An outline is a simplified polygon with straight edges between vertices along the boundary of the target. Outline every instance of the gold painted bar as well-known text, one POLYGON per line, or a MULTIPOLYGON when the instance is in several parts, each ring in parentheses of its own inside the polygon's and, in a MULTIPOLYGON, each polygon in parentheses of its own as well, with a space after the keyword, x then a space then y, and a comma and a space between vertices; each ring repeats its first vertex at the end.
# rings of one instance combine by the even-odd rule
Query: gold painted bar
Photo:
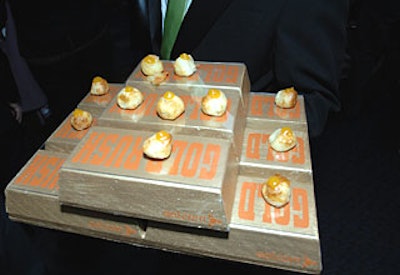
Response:
POLYGON ((278 109, 274 104, 274 93, 249 93, 250 86, 246 68, 243 64, 227 63, 197 62, 198 70, 192 77, 179 77, 175 75, 170 60, 163 63, 170 76, 159 86, 151 85, 137 66, 125 84, 111 84, 114 94, 108 98, 86 96, 77 107, 93 111, 95 122, 92 127, 84 132, 73 133, 68 117, 46 142, 44 151, 39 150, 6 188, 6 209, 11 219, 50 228, 137 245, 258 265, 316 274, 322 269, 313 185, 312 169, 303 97, 299 96, 298 104, 292 109, 278 109), (266 203, 260 193, 260 185, 273 173, 281 173, 291 180, 292 194, 289 204, 279 209, 266 203), (167 160, 153 160, 144 156, 142 148, 144 140, 158 130, 169 130, 173 137, 173 152, 167 160), (229 102, 227 116, 219 118, 204 117, 199 107, 199 99, 209 88, 217 88, 226 92, 229 102), (181 96, 187 105, 185 113, 175 121, 161 120, 155 112, 155 101, 168 89, 181 96), (269 148, 268 137, 274 130, 283 126, 291 127, 297 136, 297 146, 288 152, 278 153, 269 148), (136 111, 125 111, 117 108, 115 94, 126 85, 131 85, 144 91, 145 101, 136 111))
MULTIPOLYGON (((69 153, 75 148, 82 138, 86 135, 90 128, 78 131, 73 128, 70 121, 71 120, 72 112, 71 114, 64 119, 64 120, 50 136, 45 142, 44 146, 47 151, 51 151, 65 153, 69 153)), ((93 121, 92 126, 97 125, 98 118, 93 115, 93 121)), ((82 109, 85 110, 87 109, 82 109)))
POLYGON ((238 157, 240 155, 246 119, 247 108, 241 105, 239 96, 235 90, 229 89, 221 89, 226 94, 228 101, 227 111, 221 117, 208 116, 201 111, 201 99, 208 93, 208 88, 203 87, 183 86, 172 85, 159 87, 146 83, 133 83, 135 88, 141 91, 144 97, 143 103, 136 110, 124 110, 119 107, 115 97, 99 118, 98 125, 111 127, 128 129, 157 131, 162 130, 167 130, 175 134, 183 134, 226 139, 232 142, 238 157), (162 119, 157 113, 156 109, 158 100, 163 96, 166 91, 171 91, 182 99, 185 105, 185 112, 175 120, 170 120, 162 119))
MULTIPOLYGON (((71 125, 70 121, 72 112, 57 128, 50 136, 45 142, 45 146, 46 150, 56 151, 57 152, 70 153, 84 136, 85 136, 88 131, 88 129, 80 131, 75 130, 71 125)), ((86 95, 78 105, 77 108, 90 112, 93 117, 93 126, 98 124, 98 118, 105 109, 116 95, 124 86, 123 84, 118 84, 112 83, 108 85, 110 88, 108 93, 104 95, 93 95, 89 93, 86 95)))
POLYGON ((273 121, 289 123, 296 123, 307 125, 306 115, 305 110, 304 102, 304 98, 302 95, 298 95, 297 102, 294 108, 285 109, 277 107, 275 104, 275 93, 267 92, 252 92, 250 95, 249 107, 248 108, 247 127, 257 129, 264 126, 267 121, 273 121))
MULTIPOLYGON (((196 228, 136 219, 63 206, 59 204, 57 186, 57 173, 53 173, 61 166, 67 155, 52 152, 38 151, 32 159, 6 188, 6 203, 7 211, 12 220, 104 239, 187 254, 205 256, 305 273, 319 274, 322 269, 313 185, 311 174, 291 171, 282 172, 291 180, 292 194, 289 204, 280 210, 265 203, 260 193, 260 187, 266 178, 239 176, 232 213, 229 232, 199 229, 196 228)), ((265 176, 272 175, 276 170, 266 168, 265 176)))
POLYGON ((112 240, 131 241, 139 242, 145 235, 145 222, 137 219, 123 217, 119 217, 77 209, 59 206, 58 194, 59 190, 58 181, 59 176, 58 172, 67 157, 65 154, 43 150, 38 150, 18 173, 5 189, 6 203, 6 210, 11 220, 28 223, 47 228, 56 229, 101 238, 112 240))
MULTIPOLYGON (((174 73, 173 61, 162 60, 164 68, 164 71, 168 73, 168 78, 159 85, 162 86, 169 86, 169 85, 186 87, 191 86, 196 86, 208 88, 233 89, 240 95, 241 101, 243 106, 247 106, 249 101, 250 83, 247 68, 244 63, 226 62, 214 62, 194 61, 197 67, 197 71, 192 76, 184 77, 179 76, 174 73)), ((133 71, 126 81, 127 85, 134 85, 138 82, 142 83, 146 82, 150 83, 142 72, 139 64, 133 71)))
POLYGON ((94 95, 90 94, 90 92, 84 97, 78 105, 77 107, 88 111, 94 116, 99 117, 104 110, 109 104, 116 95, 124 86, 124 84, 118 83, 109 83, 109 91, 107 94, 101 95, 94 95))
POLYGON ((265 167, 271 167, 277 169, 311 172, 312 168, 309 141, 307 127, 305 124, 296 124, 284 122, 270 121, 266 120, 263 125, 263 127, 255 128, 246 127, 244 136, 241 159, 240 160, 240 174, 245 175, 263 175, 265 167), (273 131, 282 127, 290 127, 296 136, 297 144, 293 149, 285 152, 278 152, 272 149, 269 142, 269 137, 273 131))
MULTIPOLYGON (((146 242, 160 248, 192 254, 203 255, 235 261, 307 273, 318 274, 322 271, 322 266, 319 237, 313 187, 311 173, 291 172, 287 174, 281 173, 291 179, 291 189, 292 193, 290 202, 282 208, 276 208, 266 203, 262 197, 260 190, 261 185, 267 178, 239 176, 229 233, 220 234, 210 231, 204 231, 156 223, 149 221, 146 233, 146 242)), ((265 176, 275 174, 275 169, 266 169, 265 176)))
POLYGON ((90 131, 74 150, 60 169, 60 200, 62 204, 103 212, 164 222, 224 231, 228 231, 238 173, 238 159, 234 154, 231 142, 223 140, 196 136, 178 135, 173 135, 173 148, 170 157, 164 160, 153 160, 144 156, 142 147, 144 140, 153 134, 153 132, 110 128, 104 127, 92 127, 90 131))

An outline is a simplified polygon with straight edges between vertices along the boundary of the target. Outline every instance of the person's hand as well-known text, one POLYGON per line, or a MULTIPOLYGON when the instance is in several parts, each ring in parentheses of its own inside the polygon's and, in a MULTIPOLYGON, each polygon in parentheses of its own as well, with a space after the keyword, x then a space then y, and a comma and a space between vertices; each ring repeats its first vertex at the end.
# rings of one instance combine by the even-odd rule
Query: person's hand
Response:
POLYGON ((12 113, 14 117, 17 121, 19 123, 23 122, 22 121, 22 113, 23 115, 22 109, 19 103, 9 103, 9 105, 11 109, 12 113))

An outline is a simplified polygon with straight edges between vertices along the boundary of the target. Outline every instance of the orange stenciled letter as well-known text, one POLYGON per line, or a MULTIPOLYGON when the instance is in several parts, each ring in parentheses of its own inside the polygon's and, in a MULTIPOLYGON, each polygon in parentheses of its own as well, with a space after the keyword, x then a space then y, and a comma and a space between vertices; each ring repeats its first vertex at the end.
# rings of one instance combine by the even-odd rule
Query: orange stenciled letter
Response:
POLYGON ((31 178, 30 185, 33 186, 39 186, 41 183, 43 181, 49 176, 50 172, 48 165, 49 163, 49 159, 48 157, 44 157, 42 162, 41 163, 40 167, 36 167, 38 168, 35 172, 34 176, 31 178))
MULTIPOLYGON (((118 141, 110 156, 108 157, 104 163, 104 166, 108 167, 112 165, 113 163, 113 167, 117 168, 121 167, 122 164, 124 160, 124 156, 126 155, 131 144, 133 138, 130 136, 122 136, 118 141)), ((119 136, 115 135, 112 141, 115 143, 117 140, 119 136)))
POLYGON ((212 68, 212 66, 207 64, 202 64, 201 68, 202 72, 206 73, 205 74, 204 79, 203 77, 204 81, 205 82, 211 82, 211 77, 213 73, 212 68))
POLYGON ((262 106, 263 106, 262 101, 262 96, 258 95, 253 95, 252 99, 251 97, 251 102, 249 111, 250 115, 257 116, 261 116, 262 114, 263 109, 262 106))
POLYGON ((216 69, 214 70, 212 75, 213 77, 213 81, 219 83, 223 81, 224 77, 225 65, 222 65, 222 64, 218 66, 215 66, 216 69))
POLYGON ((251 133, 248 135, 246 153, 246 157, 253 159, 260 159, 260 151, 261 137, 262 135, 258 133, 251 133))
POLYGON ((227 66, 226 77, 225 81, 228 83, 232 83, 232 84, 236 83, 238 78, 239 70, 237 66, 227 66))
POLYGON ((52 190, 53 189, 57 189, 59 188, 58 183, 59 176, 58 172, 61 166, 64 162, 64 160, 63 159, 59 159, 57 165, 54 169, 54 170, 52 174, 51 180, 48 185, 48 189, 52 190))
POLYGON ((188 142, 183 141, 179 140, 175 140, 173 144, 173 146, 175 154, 175 158, 173 164, 170 169, 169 172, 170 175, 177 175, 179 172, 179 165, 181 161, 184 151, 188 144, 188 142))
MULTIPOLYGON (((140 160, 143 159, 143 151, 141 147, 142 143, 143 137, 138 137, 135 139, 135 143, 131 142, 131 145, 132 151, 128 156, 123 166, 126 169, 130 170, 134 170, 138 169, 139 163, 140 165, 140 160)), ((130 137, 126 139, 133 138, 129 136, 126 137, 130 137)))
POLYGON ((240 195, 240 199, 238 213, 239 218, 243 219, 248 220, 254 221, 255 217, 254 205, 255 203, 255 198, 258 188, 257 184, 252 182, 243 182, 240 195))
POLYGON ((293 210, 296 211, 301 211, 301 216, 298 214, 294 215, 294 227, 303 228, 307 228, 309 225, 309 215, 308 202, 307 191, 303 189, 297 188, 293 188, 293 210))
POLYGON ((275 220, 277 224, 284 225, 288 225, 290 221, 290 204, 288 204, 281 208, 275 208, 274 215, 275 213, 275 220))
POLYGON ((183 163, 182 171, 182 175, 185 177, 193 177, 195 176, 198 169, 201 157, 201 154, 203 150, 203 144, 199 143, 191 143, 189 147, 183 163))
POLYGON ((214 178, 218 168, 218 165, 220 157, 221 148, 219 145, 215 144, 207 144, 203 161, 204 164, 210 164, 209 169, 203 168, 201 168, 199 177, 202 179, 212 179, 214 178))
POLYGON ((91 164, 96 165, 102 165, 103 162, 107 160, 108 154, 109 154, 111 150, 111 145, 110 147, 109 142, 113 142, 113 143, 117 140, 119 136, 116 134, 108 134, 103 140, 101 144, 98 147, 96 151, 96 153, 94 153, 90 162, 91 164))
POLYGON ((46 180, 43 180, 42 184, 41 182, 41 187, 45 188, 52 189, 56 186, 58 178, 58 172, 61 165, 64 161, 57 157, 49 157, 48 164, 52 166, 50 170, 52 170, 51 174, 47 176, 46 180))
POLYGON ((37 170, 41 167, 42 163, 44 163, 46 159, 44 156, 40 155, 35 155, 30 163, 16 179, 15 182, 17 184, 21 184, 25 185, 29 184, 29 183, 37 170))
POLYGON ((88 162, 90 157, 95 150, 100 141, 104 138, 105 134, 104 133, 92 132, 89 137, 83 145, 81 149, 75 154, 71 161, 75 163, 75 162, 86 163, 88 162))
POLYGON ((273 96, 259 95, 253 95, 252 99, 249 112, 250 112, 250 115, 257 116, 264 116, 273 117, 274 115, 274 98, 273 96))
POLYGON ((305 162, 304 145, 304 141, 302 138, 298 137, 297 138, 297 145, 293 149, 294 152, 297 152, 297 155, 293 155, 292 160, 293 163, 298 164, 304 164, 305 162))

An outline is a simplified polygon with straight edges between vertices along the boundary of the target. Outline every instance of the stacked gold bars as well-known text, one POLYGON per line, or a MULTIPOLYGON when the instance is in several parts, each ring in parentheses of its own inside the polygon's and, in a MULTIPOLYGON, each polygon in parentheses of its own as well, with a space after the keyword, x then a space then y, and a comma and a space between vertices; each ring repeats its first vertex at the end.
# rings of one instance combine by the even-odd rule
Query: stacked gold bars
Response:
POLYGON ((89 129, 79 132, 72 129, 69 116, 46 141, 44 150, 39 150, 6 187, 6 208, 11 219, 40 226, 126 243, 265 266, 316 274, 322 269, 316 210, 314 196, 312 169, 303 97, 299 96, 297 104, 293 109, 280 109, 274 105, 274 93, 251 93, 246 67, 240 63, 196 62, 197 72, 188 78, 174 75, 171 62, 163 61, 169 77, 160 85, 150 84, 138 66, 124 84, 110 84, 110 92, 105 98, 88 94, 77 107, 92 112, 95 121, 89 129), (265 202, 260 193, 261 185, 267 178, 277 172, 292 180, 290 203, 281 208, 276 208, 265 202), (144 139, 154 132, 163 129, 170 131, 174 139, 172 155, 166 160, 154 160, 144 157, 141 147, 144 139), (155 100, 169 89, 183 98, 186 108, 184 115, 173 121, 164 121, 155 114, 155 100), (211 88, 221 89, 228 97, 228 111, 221 117, 207 117, 199 109, 199 99, 211 88), (297 137, 297 146, 288 152, 276 152, 269 147, 268 138, 272 131, 283 126, 291 126, 297 137), (116 106, 116 93, 126 85, 137 87, 144 93, 144 103, 136 110, 122 110, 116 106))

